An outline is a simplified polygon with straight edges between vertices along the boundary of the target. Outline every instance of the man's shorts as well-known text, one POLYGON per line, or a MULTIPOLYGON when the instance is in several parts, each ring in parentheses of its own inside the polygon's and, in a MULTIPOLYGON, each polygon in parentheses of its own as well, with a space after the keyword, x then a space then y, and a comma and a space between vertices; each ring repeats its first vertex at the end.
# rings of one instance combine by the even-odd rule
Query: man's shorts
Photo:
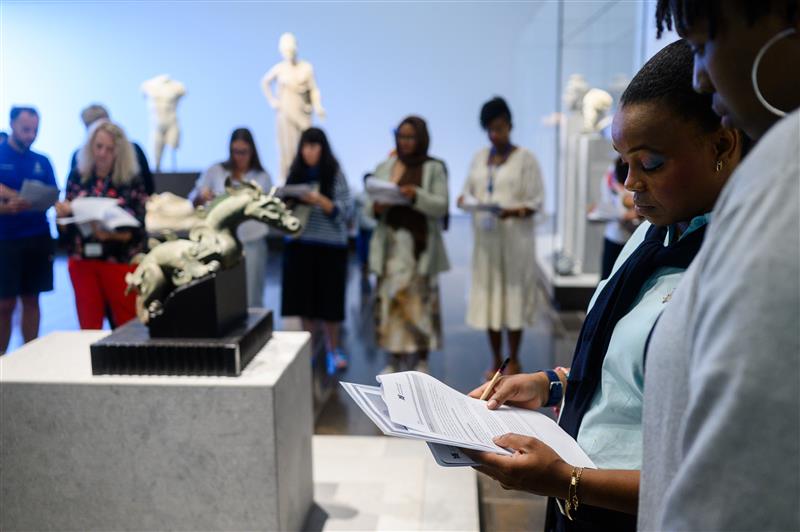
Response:
POLYGON ((32 295, 53 290, 53 282, 54 241, 49 234, 6 240, 0 240, 0 300, 24 295, 32 295))

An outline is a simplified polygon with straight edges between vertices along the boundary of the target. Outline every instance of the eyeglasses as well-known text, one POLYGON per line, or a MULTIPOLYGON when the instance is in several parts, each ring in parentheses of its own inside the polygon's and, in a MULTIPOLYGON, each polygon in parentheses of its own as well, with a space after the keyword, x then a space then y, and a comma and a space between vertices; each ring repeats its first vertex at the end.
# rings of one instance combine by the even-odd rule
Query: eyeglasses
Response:
POLYGON ((248 147, 243 149, 231 149, 232 156, 233 155, 239 155, 241 156, 246 155, 250 155, 251 151, 248 147))

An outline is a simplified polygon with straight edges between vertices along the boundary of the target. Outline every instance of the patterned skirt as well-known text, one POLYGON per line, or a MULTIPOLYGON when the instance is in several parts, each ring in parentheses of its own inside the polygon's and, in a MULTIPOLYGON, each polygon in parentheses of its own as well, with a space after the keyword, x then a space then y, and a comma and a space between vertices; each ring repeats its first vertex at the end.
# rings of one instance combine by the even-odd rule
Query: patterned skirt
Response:
POLYGON ((383 349, 394 354, 412 354, 422 351, 430 351, 442 349, 441 319, 438 280, 436 276, 421 275, 417 273, 417 263, 413 251, 413 239, 410 232, 404 229, 393 230, 389 228, 386 257, 383 273, 378 279, 375 311, 377 344, 383 349))

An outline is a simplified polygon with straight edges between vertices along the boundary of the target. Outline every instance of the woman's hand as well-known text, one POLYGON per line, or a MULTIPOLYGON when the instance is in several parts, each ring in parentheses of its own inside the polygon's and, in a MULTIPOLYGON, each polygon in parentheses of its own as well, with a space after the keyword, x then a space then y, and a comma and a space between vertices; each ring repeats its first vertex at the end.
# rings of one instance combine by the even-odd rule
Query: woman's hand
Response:
POLYGON ((542 496, 567 498, 572 469, 572 466, 563 461, 555 451, 538 439, 517 434, 506 434, 493 439, 495 445, 515 451, 511 457, 489 452, 485 452, 463 449, 464 454, 483 465, 475 467, 476 470, 498 481, 503 488, 530 492, 542 496))
POLYGON ((533 210, 525 207, 515 208, 501 209, 501 210, 498 216, 503 219, 514 217, 523 218, 531 216, 534 212, 533 210))
POLYGON ((56 214, 59 218, 71 216, 72 214, 71 203, 68 201, 61 201, 55 203, 54 207, 55 207, 56 214))
POLYGON ((23 211, 28 210, 31 206, 30 202, 22 198, 18 195, 17 191, 9 187, 0 184, 0 214, 17 214, 23 211))
POLYGON ((320 207, 326 214, 330 214, 334 210, 335 206, 331 200, 324 195, 316 191, 311 191, 301 196, 301 201, 307 204, 320 207))
MULTIPOLYGON (((535 372, 537 373, 502 376, 495 385, 492 394, 488 397, 487 407, 492 410, 496 409, 505 403, 523 408, 532 409, 540 408, 547 403, 549 396, 549 380, 544 372, 535 372)), ((469 397, 480 398, 484 390, 490 383, 488 382, 468 393, 469 397)))
POLYGON ((407 198, 412 201, 415 199, 417 192, 417 187, 414 185, 403 185, 399 187, 400 192, 407 198))

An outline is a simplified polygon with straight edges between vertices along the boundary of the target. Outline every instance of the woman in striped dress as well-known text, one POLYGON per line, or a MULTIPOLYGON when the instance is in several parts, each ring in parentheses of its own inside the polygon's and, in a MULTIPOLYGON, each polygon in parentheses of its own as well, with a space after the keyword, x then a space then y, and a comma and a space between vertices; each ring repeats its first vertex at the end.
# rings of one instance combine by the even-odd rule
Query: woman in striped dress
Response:
POLYGON ((349 216, 351 201, 348 185, 323 130, 311 127, 302 134, 295 159, 290 168, 286 184, 308 184, 312 190, 304 195, 294 207, 299 217, 306 219, 302 233, 297 237, 287 239, 284 252, 282 291, 282 316, 301 316, 304 329, 313 333, 318 323, 322 323, 327 353, 327 368, 329 373, 346 368, 348 361, 340 346, 340 325, 345 316, 345 292, 348 254, 346 222, 349 216))

